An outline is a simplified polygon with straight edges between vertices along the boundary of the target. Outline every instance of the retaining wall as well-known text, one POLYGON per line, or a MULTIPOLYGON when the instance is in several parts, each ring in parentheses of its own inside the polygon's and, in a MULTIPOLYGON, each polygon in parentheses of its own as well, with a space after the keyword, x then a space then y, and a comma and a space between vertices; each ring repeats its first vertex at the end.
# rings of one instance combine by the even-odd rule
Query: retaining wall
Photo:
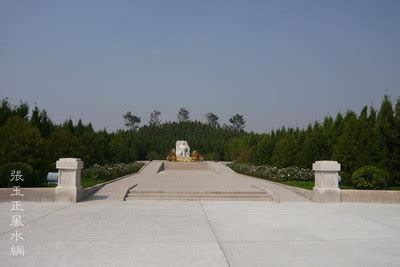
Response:
POLYGON ((14 193, 12 188, 0 188, 0 202, 8 202, 20 200, 20 201, 43 202, 54 202, 55 200, 55 188, 20 188, 20 193, 24 195, 25 196, 9 196, 14 193))
POLYGON ((344 202, 348 202, 369 203, 400 203, 400 191, 377 190, 341 190, 341 201, 344 202))

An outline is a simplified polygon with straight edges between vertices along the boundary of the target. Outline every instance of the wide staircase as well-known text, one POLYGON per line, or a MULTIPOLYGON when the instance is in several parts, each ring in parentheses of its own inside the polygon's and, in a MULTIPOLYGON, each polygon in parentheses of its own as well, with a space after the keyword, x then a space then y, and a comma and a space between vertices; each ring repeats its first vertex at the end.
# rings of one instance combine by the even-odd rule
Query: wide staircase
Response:
POLYGON ((271 201, 273 200, 271 196, 265 192, 261 191, 260 192, 254 191, 227 192, 223 191, 217 192, 184 192, 180 191, 175 192, 167 191, 139 191, 134 189, 129 190, 126 196, 125 201, 136 200, 220 200, 231 201, 235 200, 250 201, 271 201))

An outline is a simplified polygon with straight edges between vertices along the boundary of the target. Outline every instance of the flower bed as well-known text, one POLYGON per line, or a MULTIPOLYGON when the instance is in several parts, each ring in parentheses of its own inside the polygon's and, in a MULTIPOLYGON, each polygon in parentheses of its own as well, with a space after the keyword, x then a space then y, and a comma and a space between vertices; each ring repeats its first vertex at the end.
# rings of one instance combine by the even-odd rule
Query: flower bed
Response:
POLYGON ((135 163, 130 163, 126 164, 124 163, 101 165, 96 165, 98 164, 93 165, 88 168, 82 170, 82 179, 81 183, 84 188, 88 187, 114 179, 120 177, 133 173, 137 172, 141 169, 144 164, 139 162, 133 162, 135 163))
POLYGON ((265 179, 278 182, 289 181, 314 181, 314 173, 312 170, 295 167, 289 167, 280 169, 275 167, 268 166, 266 165, 256 166, 248 164, 236 163, 231 163, 227 165, 235 171, 239 173, 247 175, 265 179))

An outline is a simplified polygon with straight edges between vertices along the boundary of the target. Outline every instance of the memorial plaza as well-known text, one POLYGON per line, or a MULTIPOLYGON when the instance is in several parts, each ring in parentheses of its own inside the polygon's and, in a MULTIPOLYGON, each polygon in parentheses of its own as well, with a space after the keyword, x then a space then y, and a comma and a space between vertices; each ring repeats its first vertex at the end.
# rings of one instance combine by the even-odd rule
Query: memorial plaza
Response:
POLYGON ((178 163, 161 161, 154 161, 147 164, 140 172, 104 185, 95 192, 79 202, 23 202, 24 224, 23 228, 25 253, 23 257, 10 257, 10 235, 19 228, 9 226, 10 214, 10 202, 0 202, 0 260, 2 266, 398 266, 400 261, 400 204, 358 203, 341 202, 323 203, 314 201, 279 184, 235 173, 221 162, 178 163))

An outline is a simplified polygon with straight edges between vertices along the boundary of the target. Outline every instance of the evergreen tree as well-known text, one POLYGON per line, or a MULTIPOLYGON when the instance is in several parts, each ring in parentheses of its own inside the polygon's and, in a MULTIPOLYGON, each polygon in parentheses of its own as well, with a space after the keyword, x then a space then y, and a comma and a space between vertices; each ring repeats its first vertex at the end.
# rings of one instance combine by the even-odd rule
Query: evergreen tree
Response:
POLYGON ((328 135, 324 133, 323 126, 316 122, 313 127, 310 125, 304 133, 305 138, 302 146, 299 152, 298 161, 299 159, 299 167, 310 168, 315 161, 320 160, 330 160, 331 158, 330 141, 328 135))
POLYGON ((159 117, 161 114, 161 112, 157 110, 154 110, 150 115, 149 126, 153 127, 157 127, 160 126, 161 122, 159 118, 159 117))
POLYGON ((9 117, 6 122, 0 129, 0 138, 1 142, 0 149, 0 164, 15 162, 22 162, 27 163, 35 167, 35 164, 41 159, 42 139, 39 130, 33 126, 24 119, 18 116, 9 117))
POLYGON ((75 128, 75 132, 77 136, 79 136, 83 134, 85 130, 85 128, 81 119, 79 119, 77 124, 75 128))
POLYGON ((235 115, 229 119, 229 121, 231 124, 231 129, 236 132, 239 132, 244 130, 246 121, 245 120, 243 115, 237 114, 235 115))
POLYGON ((70 118, 64 122, 62 126, 62 128, 63 128, 71 133, 75 133, 74 132, 75 129, 74 124, 71 118, 70 118))
POLYGON ((9 118, 15 116, 19 117, 27 121, 28 119, 29 109, 29 105, 25 102, 20 101, 20 105, 18 106, 11 106, 7 98, 4 98, 1 103, 0 108, 0 126, 4 124, 7 120, 9 118))
POLYGON ((273 152, 272 160, 272 164, 277 167, 282 168, 292 166, 297 166, 297 154, 300 148, 300 147, 293 133, 287 133, 283 138, 278 141, 273 152))
POLYGON ((400 97, 399 97, 396 102, 395 111, 395 136, 396 140, 395 143, 396 143, 394 151, 394 168, 393 173, 394 179, 393 183, 400 184, 400 97))
POLYGON ((209 112, 204 115, 207 121, 207 124, 213 127, 217 127, 219 124, 218 122, 219 118, 218 116, 211 112, 209 112))
POLYGON ((141 121, 140 117, 137 116, 133 114, 129 111, 124 114, 123 117, 125 121, 125 126, 129 128, 130 130, 135 131, 139 128, 139 125, 141 121))
POLYGON ((178 122, 185 122, 189 121, 189 116, 190 112, 186 109, 187 108, 181 107, 178 112, 177 116, 178 118, 178 122))
POLYGON ((333 149, 334 155, 334 159, 340 162, 342 166, 342 171, 344 172, 344 176, 348 178, 357 169, 363 166, 370 165, 379 166, 382 156, 377 133, 368 120, 368 115, 365 108, 358 119, 354 112, 349 111, 343 121, 343 128, 342 133, 333 149))
POLYGON ((30 119, 30 123, 35 127, 40 128, 40 111, 38 107, 36 105, 32 111, 32 114, 30 119))
POLYGON ((255 147, 251 156, 250 155, 251 161, 251 163, 257 165, 271 165, 272 163, 272 159, 273 153, 275 146, 275 139, 273 135, 265 134, 261 140, 255 147))
POLYGON ((50 132, 54 130, 54 125, 48 116, 46 110, 39 111, 41 110, 37 107, 37 106, 36 105, 32 111, 32 114, 30 119, 30 123, 35 127, 38 128, 41 133, 42 137, 47 137, 50 133, 50 132))
POLYGON ((394 171, 396 168, 395 155, 396 145, 396 134, 394 113, 392 103, 388 95, 385 95, 382 101, 380 109, 378 114, 376 123, 376 127, 380 142, 381 147, 385 154, 382 161, 382 166, 386 168, 389 172, 391 176, 395 175, 394 171))

